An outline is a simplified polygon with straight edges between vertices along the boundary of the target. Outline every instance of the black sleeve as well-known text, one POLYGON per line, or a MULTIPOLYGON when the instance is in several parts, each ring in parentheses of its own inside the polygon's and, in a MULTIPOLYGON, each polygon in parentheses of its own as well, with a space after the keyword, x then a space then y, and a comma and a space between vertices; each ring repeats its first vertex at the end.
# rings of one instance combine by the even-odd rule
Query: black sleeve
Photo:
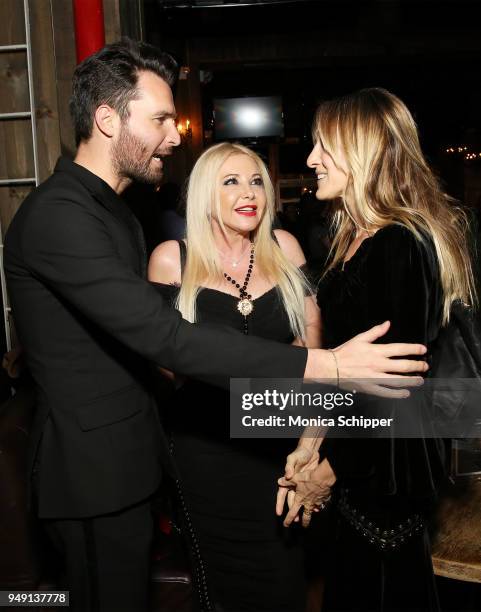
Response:
MULTIPOLYGON (((408 229, 398 226, 392 226, 375 235, 362 273, 367 297, 367 314, 366 329, 387 320, 391 321, 390 330, 379 342, 406 342, 427 343, 430 317, 435 317, 433 299, 440 287, 436 272, 433 248, 429 242, 422 243, 408 229)), ((327 457, 338 479, 346 481, 362 478, 369 479, 370 483, 378 492, 386 494, 401 493, 422 496, 431 494, 439 477, 444 470, 443 442, 436 439, 361 439, 355 440, 327 438, 322 445, 323 456, 327 457)))
POLYGON ((50 197, 31 209, 22 234, 21 247, 24 259, 33 274, 97 325, 134 351, 159 365, 185 375, 206 379, 213 377, 303 377, 307 358, 306 349, 245 336, 227 327, 189 324, 149 283, 135 274, 121 259, 102 219, 86 209, 75 197, 63 195, 57 199, 50 197))
POLYGON ((374 325, 390 319, 391 323, 389 331, 380 341, 384 343, 395 342, 412 342, 428 344, 429 317, 433 314, 433 298, 437 291, 438 281, 434 256, 434 248, 427 237, 422 243, 410 230, 400 226, 394 225, 383 230, 378 239, 374 237, 371 251, 367 260, 365 269, 366 285, 368 325, 374 325))

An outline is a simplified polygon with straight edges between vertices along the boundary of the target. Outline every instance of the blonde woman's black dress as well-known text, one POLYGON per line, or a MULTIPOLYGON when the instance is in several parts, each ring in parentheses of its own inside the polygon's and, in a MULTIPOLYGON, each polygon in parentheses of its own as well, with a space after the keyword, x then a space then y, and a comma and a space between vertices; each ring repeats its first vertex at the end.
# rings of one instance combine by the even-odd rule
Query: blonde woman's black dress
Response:
MULTIPOLYGON (((283 471, 287 454, 292 451, 294 440, 267 440, 229 439, 229 393, 221 388, 191 380, 175 393, 167 424, 171 433, 173 456, 178 468, 184 500, 203 561, 203 567, 211 598, 220 612, 303 612, 305 608, 305 583, 300 528, 286 529, 275 513, 277 480, 283 471)), ((291 343, 293 338, 288 319, 276 288, 272 288, 254 301, 254 310, 248 318, 248 333, 283 343, 291 343)), ((205 287, 197 298, 197 314, 199 323, 223 324, 243 331, 244 319, 237 309, 238 297, 205 287)), ((157 289, 173 301, 178 291, 176 286, 156 284, 157 289)))

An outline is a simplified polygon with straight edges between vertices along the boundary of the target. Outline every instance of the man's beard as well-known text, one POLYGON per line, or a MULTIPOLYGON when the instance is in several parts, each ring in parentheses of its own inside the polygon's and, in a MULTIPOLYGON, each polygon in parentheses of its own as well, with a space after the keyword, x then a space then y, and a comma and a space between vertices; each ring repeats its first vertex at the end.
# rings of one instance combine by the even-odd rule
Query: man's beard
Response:
POLYGON ((129 130, 127 126, 123 126, 118 139, 112 146, 112 160, 115 171, 119 177, 148 184, 159 184, 163 175, 162 167, 154 167, 152 160, 152 156, 148 152, 147 146, 129 130))

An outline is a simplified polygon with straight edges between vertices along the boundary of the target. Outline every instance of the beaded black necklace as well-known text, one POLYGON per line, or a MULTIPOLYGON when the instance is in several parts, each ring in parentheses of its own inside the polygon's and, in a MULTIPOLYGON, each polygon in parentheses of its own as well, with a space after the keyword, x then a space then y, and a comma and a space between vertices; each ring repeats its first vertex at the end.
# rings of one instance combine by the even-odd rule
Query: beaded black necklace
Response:
POLYGON ((247 288, 252 272, 254 261, 254 244, 252 244, 249 264, 245 279, 242 287, 234 278, 224 272, 224 277, 239 289, 239 301, 237 304, 237 309, 244 318, 244 324, 243 333, 248 335, 248 321, 247 317, 251 314, 254 308, 254 305, 252 301, 252 295, 247 293, 247 288))

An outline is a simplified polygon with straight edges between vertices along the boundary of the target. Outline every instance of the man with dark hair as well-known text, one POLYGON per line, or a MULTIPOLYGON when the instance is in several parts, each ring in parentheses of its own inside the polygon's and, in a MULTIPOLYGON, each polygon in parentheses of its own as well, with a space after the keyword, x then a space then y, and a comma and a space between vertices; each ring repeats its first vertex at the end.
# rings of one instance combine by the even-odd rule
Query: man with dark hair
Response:
POLYGON ((123 121, 129 117, 129 103, 140 95, 137 86, 139 73, 147 71, 156 75, 172 88, 177 79, 178 66, 173 57, 147 44, 125 38, 120 41, 107 46, 88 58, 77 67, 74 74, 70 104, 70 111, 74 126, 77 147, 82 140, 87 141, 91 137, 93 128, 92 118, 98 106, 104 102, 114 109, 123 121))
POLYGON ((147 360, 184 375, 206 379, 213 376, 227 377, 388 377, 387 372, 422 372, 425 363, 389 357, 422 354, 424 348, 417 345, 373 345, 387 330, 387 324, 378 326, 331 352, 284 345, 248 337, 227 328, 189 324, 145 280, 145 249, 139 224, 119 195, 134 180, 157 184, 161 180, 164 160, 180 142, 171 88, 177 68, 171 57, 148 45, 125 40, 105 47, 77 67, 73 81, 72 113, 78 141, 76 160, 60 159, 53 175, 26 199, 13 220, 6 237, 5 262, 12 307, 27 362, 37 386, 38 406, 32 431, 30 464, 38 513, 65 560, 66 582, 73 610, 108 610, 138 612, 146 607, 152 525, 149 500, 158 487, 167 452, 157 409, 149 388, 147 360))

